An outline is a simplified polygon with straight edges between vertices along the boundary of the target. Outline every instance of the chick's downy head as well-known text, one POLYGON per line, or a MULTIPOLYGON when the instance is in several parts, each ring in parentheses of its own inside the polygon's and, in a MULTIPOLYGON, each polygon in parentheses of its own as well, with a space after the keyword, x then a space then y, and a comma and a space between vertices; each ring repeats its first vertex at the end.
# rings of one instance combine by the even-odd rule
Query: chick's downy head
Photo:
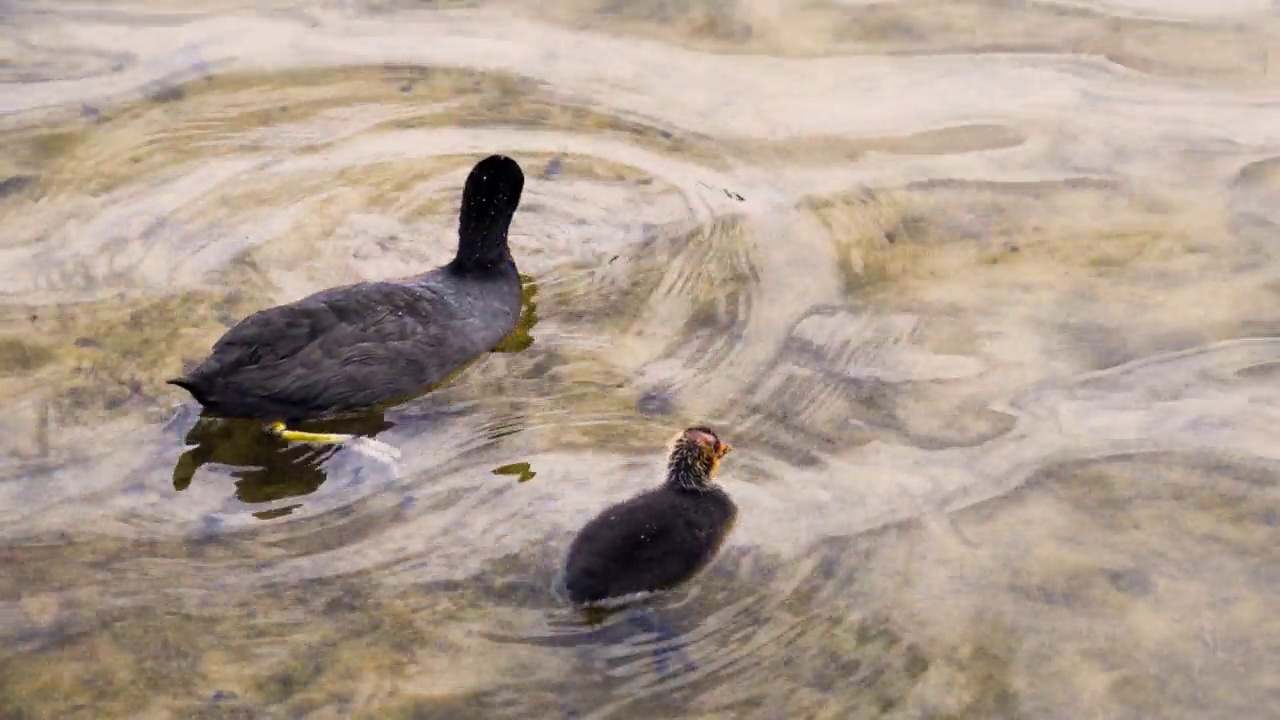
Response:
POLYGON ((733 449, 730 444, 722 440, 714 430, 705 426, 698 426, 688 428, 675 437, 669 457, 668 469, 673 477, 679 476, 684 484, 704 484, 712 478, 719 468, 721 460, 733 449))

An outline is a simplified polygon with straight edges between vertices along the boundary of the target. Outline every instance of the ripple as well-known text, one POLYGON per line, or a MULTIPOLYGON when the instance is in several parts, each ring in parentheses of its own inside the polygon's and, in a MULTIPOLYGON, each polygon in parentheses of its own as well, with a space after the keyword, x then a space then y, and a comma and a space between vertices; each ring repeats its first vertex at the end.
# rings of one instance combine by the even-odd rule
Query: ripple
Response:
POLYGON ((1222 25, 1245 18, 1264 23, 1268 8, 1265 0, 1246 0, 1220 5, 1191 2, 1169 3, 1146 0, 1121 0, 1117 2, 1050 2, 1011 6, 979 0, 949 3, 944 7, 922 0, 887 3, 836 2, 789 6, 777 3, 726 4, 706 0, 679 4, 616 3, 597 0, 570 0, 540 6, 537 13, 566 26, 640 35, 707 51, 729 54, 745 52, 796 57, 875 53, 897 55, 1068 54, 1101 54, 1121 65, 1156 75, 1265 81, 1268 70, 1265 52, 1275 47, 1274 35, 1259 28, 1246 34, 1222 25))
MULTIPOLYGON (((794 327, 767 376, 741 404, 735 426, 753 440, 782 450, 796 462, 812 464, 814 451, 843 449, 875 440, 888 441, 903 440, 919 446, 936 447, 958 444, 978 445, 1009 429, 1008 423, 975 406, 963 409, 979 416, 956 422, 939 438, 937 429, 912 412, 910 387, 916 384, 937 384, 971 378, 986 370, 980 360, 966 355, 937 355, 919 346, 918 317, 910 315, 883 315, 869 309, 816 307, 794 327)), ((936 395, 923 409, 930 414, 939 412, 936 395)))
POLYGON ((0 546, 5 688, 0 706, 29 714, 339 716, 556 717, 1063 716, 1097 711, 1235 717, 1267 696, 1275 546, 1275 266, 1270 257, 1276 93, 1265 82, 1270 16, 1245 23, 1144 17, 1112 5, 663 3, 553 2, 530 6, 491 2, 446 10, 391 3, 262 3, 237 9, 42 4, 24 12, 3 98, 0 266, 11 280, 0 291, 0 546), (516 156, 529 178, 511 236, 527 292, 522 332, 437 391, 388 411, 339 421, 364 438, 343 448, 283 447, 251 423, 204 421, 161 380, 203 354, 228 325, 254 310, 354 279, 404 276, 452 255, 458 187, 476 156, 497 151, 516 156), (692 583, 591 625, 562 604, 553 587, 569 538, 603 507, 660 481, 668 438, 691 422, 713 422, 737 448, 721 474, 742 515, 719 559, 692 583))

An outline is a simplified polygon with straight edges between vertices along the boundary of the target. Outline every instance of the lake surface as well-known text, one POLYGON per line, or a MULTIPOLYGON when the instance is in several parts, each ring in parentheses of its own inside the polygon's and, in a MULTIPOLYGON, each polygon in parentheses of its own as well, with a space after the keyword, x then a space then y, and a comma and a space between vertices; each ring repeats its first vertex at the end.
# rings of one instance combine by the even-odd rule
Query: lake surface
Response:
POLYGON ((1280 5, 1260 0, 782 2, 778 0, 419 2, 393 0, 86 3, 0 2, 0 718, 1280 718, 1280 5), (452 257, 460 185, 474 161, 494 151, 514 156, 528 175, 511 242, 529 297, 522 336, 440 389, 358 427, 384 444, 282 447, 251 424, 202 421, 186 394, 165 384, 245 314, 334 284, 417 273, 452 257), (571 535, 601 508, 660 482, 667 442, 682 427, 709 422, 735 447, 720 475, 742 515, 718 561, 688 586, 589 627, 552 592, 571 535))

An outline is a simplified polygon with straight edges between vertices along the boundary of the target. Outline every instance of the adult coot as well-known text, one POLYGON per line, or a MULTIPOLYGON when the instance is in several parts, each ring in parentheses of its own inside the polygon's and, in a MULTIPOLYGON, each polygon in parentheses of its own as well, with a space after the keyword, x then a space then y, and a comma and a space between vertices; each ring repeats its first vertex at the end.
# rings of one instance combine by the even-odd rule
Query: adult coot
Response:
POLYGON ((565 565, 563 584, 569 599, 576 604, 596 604, 606 600, 617 600, 640 593, 669 589, 693 577, 713 559, 736 519, 737 508, 726 492, 712 481, 721 460, 733 448, 708 427, 691 427, 676 437, 669 455, 666 480, 663 485, 606 509, 584 526, 570 546, 565 565))
POLYGON ((289 441, 342 442, 347 436, 289 431, 284 424, 402 401, 438 383, 497 344, 515 329, 521 309, 521 287, 517 268, 508 246, 508 230, 521 198, 525 175, 513 159, 496 154, 479 162, 469 174, 462 194, 457 255, 450 263, 414 277, 397 281, 365 282, 324 290, 295 302, 259 311, 242 320, 214 344, 210 356, 184 376, 166 381, 183 388, 214 415, 269 421, 269 430, 289 441))

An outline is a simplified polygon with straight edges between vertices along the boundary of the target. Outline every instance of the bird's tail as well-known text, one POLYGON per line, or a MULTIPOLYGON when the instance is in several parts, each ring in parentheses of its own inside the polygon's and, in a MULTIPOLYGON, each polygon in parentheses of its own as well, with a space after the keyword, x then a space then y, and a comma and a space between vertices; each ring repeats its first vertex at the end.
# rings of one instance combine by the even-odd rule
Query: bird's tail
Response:
POLYGON ((207 395, 199 385, 197 381, 187 376, 176 377, 165 381, 168 384, 174 385, 184 389, 194 397, 197 401, 203 405, 207 399, 207 395))

